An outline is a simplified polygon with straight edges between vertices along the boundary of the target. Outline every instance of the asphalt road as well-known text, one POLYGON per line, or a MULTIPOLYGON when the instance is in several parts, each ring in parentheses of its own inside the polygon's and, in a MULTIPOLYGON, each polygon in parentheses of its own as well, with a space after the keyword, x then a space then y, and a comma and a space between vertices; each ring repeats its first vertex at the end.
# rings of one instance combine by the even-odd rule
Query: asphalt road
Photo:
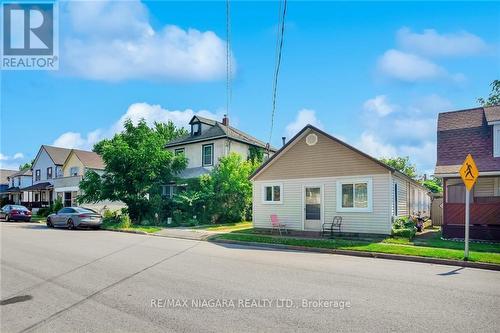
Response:
POLYGON ((219 245, 205 242, 102 231, 72 231, 48 229, 41 224, 9 223, 1 222, 1 332, 198 332, 359 331, 484 332, 500 332, 500 272, 417 263, 323 254, 281 251, 219 245), (309 302, 320 299, 327 302, 309 302))

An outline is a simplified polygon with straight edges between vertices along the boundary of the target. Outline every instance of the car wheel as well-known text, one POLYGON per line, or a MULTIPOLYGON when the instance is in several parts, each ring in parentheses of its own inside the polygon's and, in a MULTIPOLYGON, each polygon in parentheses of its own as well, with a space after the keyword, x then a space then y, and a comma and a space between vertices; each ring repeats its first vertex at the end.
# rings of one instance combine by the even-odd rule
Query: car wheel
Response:
POLYGON ((68 229, 70 230, 74 230, 75 228, 74 224, 72 220, 73 219, 68 219, 67 224, 68 229))
POLYGON ((47 227, 51 228, 55 227, 54 226, 51 221, 50 218, 48 218, 46 223, 47 227))
POLYGON ((5 219, 6 222, 9 222, 10 220, 10 218, 8 214, 6 214, 5 219))

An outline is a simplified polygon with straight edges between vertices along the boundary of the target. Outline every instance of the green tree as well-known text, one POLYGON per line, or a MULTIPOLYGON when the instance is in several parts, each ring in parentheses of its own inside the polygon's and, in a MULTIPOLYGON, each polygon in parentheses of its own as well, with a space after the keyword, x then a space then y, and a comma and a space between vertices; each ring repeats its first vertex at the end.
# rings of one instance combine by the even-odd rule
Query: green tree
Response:
POLYGON ((410 160, 408 156, 404 157, 384 158, 380 159, 380 161, 384 163, 405 174, 411 178, 415 180, 417 180, 417 173, 416 166, 410 162, 410 160))
POLYGON ((164 148, 166 142, 182 134, 182 130, 176 129, 171 122, 165 126, 157 124, 151 129, 143 119, 136 126, 128 119, 124 125, 124 131, 116 135, 111 139, 104 140, 94 145, 94 151, 100 155, 105 163, 105 169, 102 175, 92 171, 87 172, 80 184, 82 194, 78 198, 79 203, 93 203, 103 200, 118 200, 124 202, 127 206, 129 214, 134 223, 140 222, 151 210, 150 195, 157 193, 160 186, 174 179, 175 175, 186 167, 187 161, 183 155, 176 156, 164 148))
POLYGON ((161 136, 165 143, 166 143, 176 138, 184 136, 188 134, 188 131, 184 128, 183 127, 179 128, 175 126, 175 124, 171 121, 166 122, 168 123, 154 122, 154 128, 156 132, 161 136))
POLYGON ((33 159, 31 162, 28 162, 23 164, 19 166, 19 170, 22 171, 26 170, 31 169, 34 161, 33 159))
POLYGON ((249 179, 250 174, 254 171, 258 164, 257 162, 248 161, 243 160, 240 155, 233 153, 220 159, 218 164, 209 175, 203 176, 200 183, 202 195, 208 213, 214 223, 238 222, 249 217, 251 213, 252 199, 252 185, 249 179))
POLYGON ((422 184, 432 192, 435 193, 441 193, 443 192, 442 183, 441 179, 433 176, 432 177, 426 180, 424 180, 422 184))
POLYGON ((260 164, 264 161, 264 149, 260 147, 251 146, 249 149, 248 160, 253 161, 251 162, 256 162, 260 164))
POLYGON ((484 107, 489 106, 500 105, 500 80, 495 80, 490 84, 491 88, 491 91, 487 99, 482 98, 478 98, 477 100, 479 104, 484 107))

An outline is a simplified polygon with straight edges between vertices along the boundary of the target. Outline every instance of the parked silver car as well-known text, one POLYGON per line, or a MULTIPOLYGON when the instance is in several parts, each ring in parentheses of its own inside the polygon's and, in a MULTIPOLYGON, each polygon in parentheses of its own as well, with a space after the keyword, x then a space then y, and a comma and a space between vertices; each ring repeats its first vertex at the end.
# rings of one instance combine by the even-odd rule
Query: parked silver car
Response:
POLYGON ((49 215, 47 218, 47 227, 66 227, 69 229, 75 229, 81 227, 85 227, 98 229, 102 223, 102 216, 98 213, 92 210, 86 208, 78 207, 65 207, 58 211, 57 213, 49 215))

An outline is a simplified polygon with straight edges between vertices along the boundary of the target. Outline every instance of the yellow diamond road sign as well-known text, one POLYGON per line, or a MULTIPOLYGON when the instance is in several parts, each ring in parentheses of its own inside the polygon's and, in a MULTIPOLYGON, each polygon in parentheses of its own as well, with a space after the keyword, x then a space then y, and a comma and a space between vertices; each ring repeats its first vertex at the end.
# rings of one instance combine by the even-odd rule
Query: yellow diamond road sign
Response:
POLYGON ((461 177, 467 189, 470 191, 476 182, 479 175, 479 172, 475 163, 471 155, 469 153, 459 171, 461 177))

